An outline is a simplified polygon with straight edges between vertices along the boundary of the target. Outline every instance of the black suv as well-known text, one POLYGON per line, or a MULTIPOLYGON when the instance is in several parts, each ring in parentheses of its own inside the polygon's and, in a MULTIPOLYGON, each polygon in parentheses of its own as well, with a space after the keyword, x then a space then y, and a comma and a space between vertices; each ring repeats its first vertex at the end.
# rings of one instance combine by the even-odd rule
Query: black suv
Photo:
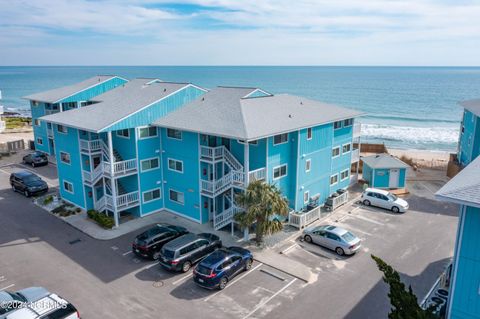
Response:
POLYGON ((189 233, 186 228, 167 224, 157 224, 152 228, 147 230, 136 237, 132 246, 132 251, 137 255, 143 257, 150 258, 154 260, 159 259, 161 250, 164 244, 185 234, 189 233))
POLYGON ((48 192, 48 187, 47 183, 38 176, 28 171, 22 170, 24 171, 15 172, 10 175, 10 184, 13 190, 21 192, 27 197, 29 197, 36 194, 48 192))
POLYGON ((31 153, 23 157, 23 163, 31 165, 33 167, 45 165, 48 165, 48 157, 43 153, 37 151, 32 153, 31 153))
POLYGON ((164 267, 170 270, 187 272, 191 268, 193 264, 199 261, 215 250, 222 247, 222 242, 217 235, 206 233, 202 233, 197 235, 191 234, 184 235, 164 245, 161 252, 162 256, 159 263, 164 267))

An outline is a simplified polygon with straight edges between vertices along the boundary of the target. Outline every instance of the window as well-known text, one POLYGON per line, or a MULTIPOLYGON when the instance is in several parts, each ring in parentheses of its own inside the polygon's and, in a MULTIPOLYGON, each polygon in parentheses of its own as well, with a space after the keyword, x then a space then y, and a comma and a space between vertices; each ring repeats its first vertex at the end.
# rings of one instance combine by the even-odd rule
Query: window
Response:
POLYGON ((32 101, 32 105, 34 106, 38 106, 39 104, 39 102, 37 101, 32 101))
POLYGON ((338 174, 334 174, 336 175, 332 175, 330 179, 330 185, 334 185, 338 183, 338 174))
POLYGON ((336 157, 340 155, 340 147, 336 147, 332 149, 332 157, 336 157))
POLYGON ((61 162, 68 164, 71 164, 71 161, 70 154, 65 152, 60 152, 60 156, 61 162))
POLYGON ((465 130, 465 128, 463 124, 461 127, 461 133, 463 134, 465 130))
POLYGON ((305 163, 305 170, 306 172, 310 172, 311 168, 311 159, 307 159, 305 163))
POLYGON ((68 132, 67 127, 66 127, 62 125, 57 125, 57 131, 61 133, 66 134, 68 132))
POLYGON ((182 132, 179 130, 171 129, 167 129, 167 137, 180 140, 182 139, 182 132))
POLYGON ((63 183, 63 187, 65 191, 73 194, 74 192, 73 184, 67 181, 64 181, 63 183))
POLYGON ((307 140, 311 140, 312 138, 312 128, 308 128, 307 131, 307 140))
POLYGON ((116 131, 116 135, 119 137, 125 138, 129 138, 130 137, 129 133, 129 129, 124 129, 116 131))
POLYGON ((43 145, 43 139, 41 138, 37 138, 36 142, 37 140, 37 144, 42 145, 43 145))
POLYGON ((275 135, 273 139, 274 139, 273 144, 273 145, 277 145, 285 143, 289 142, 288 141, 288 133, 283 134, 275 135))
POLYGON ((343 126, 346 127, 352 126, 353 124, 353 119, 347 119, 345 120, 344 121, 343 126))
POLYGON ((273 171, 273 177, 274 179, 278 179, 283 177, 287 175, 287 164, 280 166, 274 168, 273 171))
POLYGON ((66 110, 68 109, 72 109, 77 107, 77 103, 75 102, 63 102, 65 103, 61 103, 63 104, 63 108, 66 110))
POLYGON ((351 151, 351 144, 344 144, 342 148, 342 152, 343 154, 347 153, 351 151))
POLYGON ((252 145, 258 145, 258 140, 254 140, 256 141, 250 141, 249 144, 252 145))
POLYGON ((39 120, 37 119, 34 120, 34 125, 36 126, 40 126, 41 125, 39 120))
POLYGON ((348 178, 349 176, 349 170, 347 169, 345 170, 340 173, 340 177, 342 181, 348 178))
POLYGON ((141 168, 142 172, 155 169, 159 167, 159 158, 151 158, 153 159, 149 159, 143 160, 141 162, 141 168))
POLYGON ((304 202, 305 204, 309 202, 310 197, 309 195, 309 191, 305 191, 304 194, 304 202))
POLYGON ((340 129, 342 126, 342 122, 340 121, 336 121, 338 122, 334 122, 334 129, 340 129))
POLYGON ((178 160, 172 159, 168 159, 168 166, 169 170, 176 171, 182 173, 183 173, 183 162, 178 160))
POLYGON ((139 128, 139 137, 140 139, 145 138, 153 137, 157 136, 157 128, 152 126, 149 127, 139 128))
POLYGON ((340 238, 336 235, 332 233, 328 232, 327 231, 326 236, 327 238, 332 240, 339 241, 340 241, 340 238))
POLYGON ((169 199, 172 201, 183 205, 184 203, 184 193, 178 192, 174 190, 170 189, 169 192, 169 199))
POLYGON ((161 198, 161 192, 160 188, 149 191, 147 191, 143 193, 143 201, 144 203, 156 200, 161 198))

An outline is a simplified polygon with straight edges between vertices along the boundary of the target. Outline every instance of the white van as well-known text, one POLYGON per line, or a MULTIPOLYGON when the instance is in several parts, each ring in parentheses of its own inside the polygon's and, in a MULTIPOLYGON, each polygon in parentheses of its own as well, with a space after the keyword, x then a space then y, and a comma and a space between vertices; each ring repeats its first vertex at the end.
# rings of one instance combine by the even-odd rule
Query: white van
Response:
POLYGON ((26 303, 24 307, 8 315, 5 319, 80 319, 79 313, 75 307, 72 304, 55 294, 50 294, 50 295, 34 302, 26 303))

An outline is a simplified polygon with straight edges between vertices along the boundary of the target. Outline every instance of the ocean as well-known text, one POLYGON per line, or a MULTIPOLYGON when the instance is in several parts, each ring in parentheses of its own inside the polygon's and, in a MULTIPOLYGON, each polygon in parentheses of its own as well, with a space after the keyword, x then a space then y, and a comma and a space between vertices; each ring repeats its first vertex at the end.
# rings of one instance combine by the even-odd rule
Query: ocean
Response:
POLYGON ((97 66, 64 66, 60 67, 0 67, 0 89, 4 95, 1 102, 7 110, 12 109, 28 112, 28 103, 20 97, 33 93, 77 82, 97 74, 115 74, 129 79, 137 77, 153 77, 170 81, 191 82, 207 88, 211 88, 219 85, 260 87, 272 93, 290 93, 363 111, 367 114, 359 120, 362 122, 362 137, 365 142, 383 143, 392 148, 452 151, 456 148, 462 111, 458 101, 480 97, 480 67, 377 67, 255 66, 97 66))

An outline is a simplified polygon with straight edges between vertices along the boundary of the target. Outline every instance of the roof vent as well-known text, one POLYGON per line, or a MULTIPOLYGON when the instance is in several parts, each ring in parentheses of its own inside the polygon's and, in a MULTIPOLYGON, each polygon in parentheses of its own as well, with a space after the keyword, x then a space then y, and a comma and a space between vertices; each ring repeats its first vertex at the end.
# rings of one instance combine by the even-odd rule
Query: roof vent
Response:
POLYGON ((166 88, 165 87, 163 91, 166 92, 166 88))
POLYGON ((300 101, 300 105, 303 105, 303 101, 300 101))
POLYGON ((289 114, 289 118, 292 118, 292 116, 293 115, 289 114))
POLYGON ((202 101, 206 100, 204 99, 206 98, 202 97, 202 101))

